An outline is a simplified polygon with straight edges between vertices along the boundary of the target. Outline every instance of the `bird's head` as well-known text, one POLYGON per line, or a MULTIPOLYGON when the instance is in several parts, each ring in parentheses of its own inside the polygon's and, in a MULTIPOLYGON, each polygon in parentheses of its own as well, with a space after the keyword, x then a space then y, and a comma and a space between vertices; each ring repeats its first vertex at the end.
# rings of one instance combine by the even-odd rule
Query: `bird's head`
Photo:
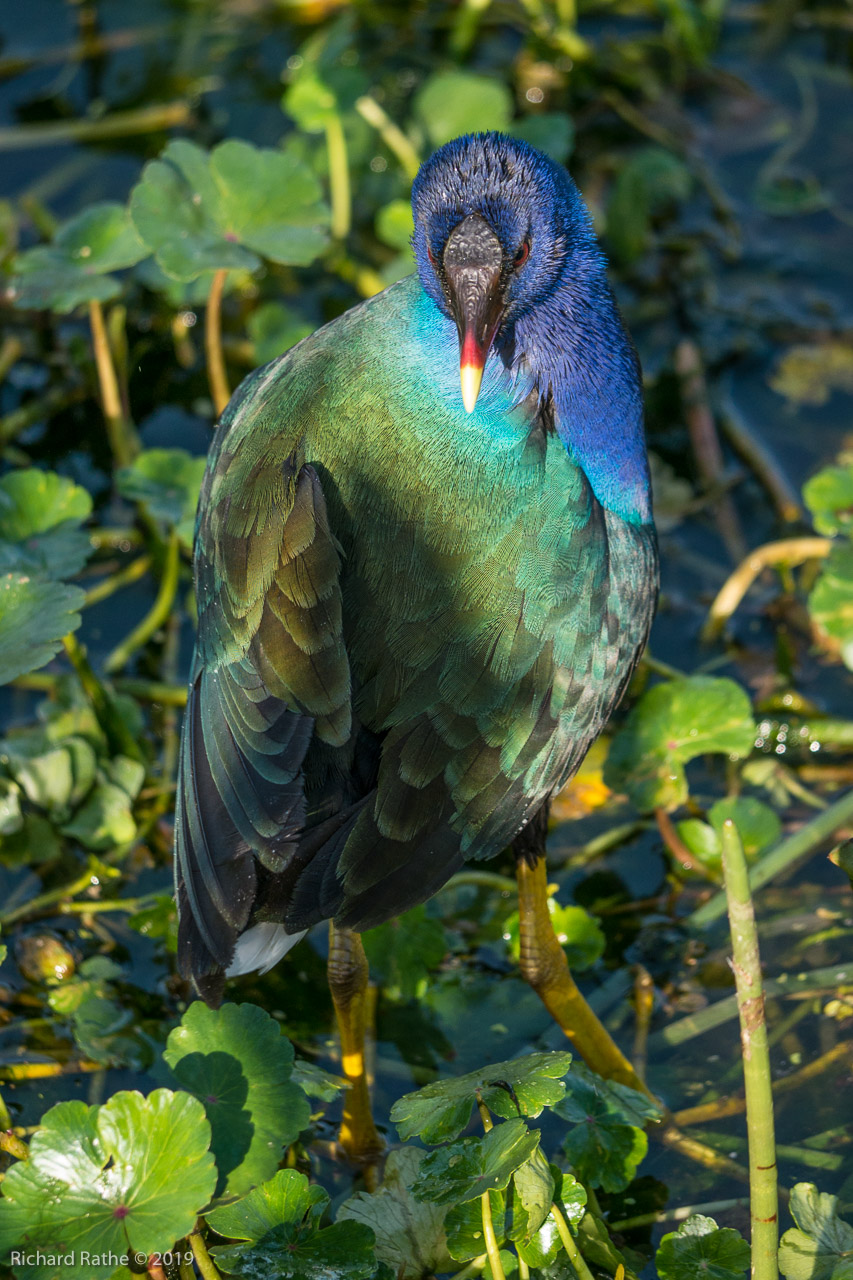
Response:
POLYGON ((576 186, 563 168, 521 140, 494 133, 467 135, 446 144, 422 166, 413 186, 414 248, 421 284, 440 310, 455 322, 459 334, 462 399, 468 413, 475 407, 485 362, 493 343, 515 322, 545 300, 570 275, 574 280, 604 270, 588 214, 576 186))

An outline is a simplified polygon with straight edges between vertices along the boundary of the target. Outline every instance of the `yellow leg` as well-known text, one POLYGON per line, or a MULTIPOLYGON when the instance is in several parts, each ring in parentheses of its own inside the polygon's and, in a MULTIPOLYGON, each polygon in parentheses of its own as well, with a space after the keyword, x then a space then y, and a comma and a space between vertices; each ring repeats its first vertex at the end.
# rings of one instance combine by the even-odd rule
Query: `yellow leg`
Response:
POLYGON ((366 1180, 370 1181, 368 1171, 375 1168, 384 1145, 376 1129, 372 1118, 365 1062, 365 1036, 369 996, 368 983, 368 965, 360 935, 349 929, 339 928, 330 922, 328 976, 340 1036, 343 1074, 348 1083, 339 1140, 349 1159, 365 1166, 366 1180))
POLYGON ((564 952, 554 932, 547 904, 547 871, 544 857, 536 857, 534 865, 529 865, 530 850, 525 850, 527 857, 519 856, 517 862, 517 878, 519 894, 520 940, 520 966, 522 974, 540 997, 573 1046, 590 1067, 603 1077, 622 1083, 651 1096, 633 1068, 589 1006, 572 978, 564 952))

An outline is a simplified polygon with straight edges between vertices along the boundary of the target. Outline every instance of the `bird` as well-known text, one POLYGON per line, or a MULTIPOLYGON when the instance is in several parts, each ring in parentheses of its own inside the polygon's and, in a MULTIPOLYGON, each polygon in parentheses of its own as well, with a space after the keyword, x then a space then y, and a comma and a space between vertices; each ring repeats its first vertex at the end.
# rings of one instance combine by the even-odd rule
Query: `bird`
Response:
POLYGON ((423 164, 412 187, 414 274, 353 307, 244 380, 221 416, 211 448, 198 509, 194 557, 198 625, 180 753, 175 832, 180 971, 211 1005, 222 1001, 226 977, 272 966, 317 922, 331 920, 339 940, 336 1009, 350 1013, 350 1077, 360 1068, 352 1034, 365 973, 359 934, 429 899, 463 864, 491 858, 511 845, 536 904, 522 914, 522 961, 544 937, 544 839, 549 798, 569 780, 618 703, 646 643, 657 600, 658 572, 638 358, 620 316, 589 213, 567 169, 516 137, 492 132, 469 134, 446 143, 423 164))

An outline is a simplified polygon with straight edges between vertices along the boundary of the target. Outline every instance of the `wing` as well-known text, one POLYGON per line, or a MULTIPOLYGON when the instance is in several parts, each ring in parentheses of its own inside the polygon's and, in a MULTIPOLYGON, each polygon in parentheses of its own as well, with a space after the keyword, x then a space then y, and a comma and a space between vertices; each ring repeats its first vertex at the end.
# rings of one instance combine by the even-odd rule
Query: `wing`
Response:
POLYGON ((282 442, 257 431, 250 435, 222 427, 214 448, 202 493, 195 556, 199 630, 182 740, 176 813, 176 888, 179 911, 179 963, 205 997, 216 1001, 239 934, 247 927, 267 873, 281 873, 293 858, 306 818, 304 767, 311 743, 333 750, 345 744, 351 735, 350 672, 342 632, 339 546, 330 529, 322 487, 316 470, 282 442))

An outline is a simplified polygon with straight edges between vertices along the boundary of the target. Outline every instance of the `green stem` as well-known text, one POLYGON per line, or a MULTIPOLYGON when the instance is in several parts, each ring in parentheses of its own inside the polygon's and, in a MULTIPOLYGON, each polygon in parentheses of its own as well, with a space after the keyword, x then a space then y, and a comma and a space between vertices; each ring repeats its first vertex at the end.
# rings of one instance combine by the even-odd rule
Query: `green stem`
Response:
POLYGON ((93 299, 89 304, 89 317, 103 413, 110 447, 116 462, 120 466, 129 466, 133 461, 139 448, 135 433, 123 410, 115 366, 109 342, 102 308, 99 301, 93 299))
POLYGON ((71 898, 91 887, 93 882, 93 872, 89 867, 83 874, 69 884, 53 890, 47 891, 23 904, 6 912, 0 913, 0 926, 5 929, 15 922, 40 912, 46 907, 54 905, 66 898, 71 898))
MULTIPOLYGON (((752 866, 749 873, 749 883, 751 890, 755 891, 798 860, 812 851, 853 819, 853 788, 833 804, 806 823, 796 832, 782 841, 773 849, 752 866)), ((697 928, 705 927, 725 913, 726 899, 724 892, 716 895, 689 916, 688 923, 697 928)))
POLYGON ((204 1280, 221 1280, 220 1274, 209 1254, 202 1238, 198 1232, 193 1232, 187 1237, 193 1252, 198 1269, 204 1280))
POLYGON ((108 691, 92 669, 85 651, 72 632, 62 638, 65 652, 90 703, 100 726, 112 751, 141 761, 143 757, 139 744, 118 712, 108 691))
POLYGON ((612 1232, 622 1232, 636 1228, 651 1225, 682 1222, 694 1215, 711 1216, 735 1208, 748 1207, 749 1201, 745 1198, 737 1198, 700 1204, 683 1206, 667 1210, 650 1212, 614 1222, 608 1222, 608 1229, 612 1232))
POLYGON ((89 607, 102 601, 124 587, 138 581, 145 576, 151 566, 151 556, 146 554, 138 558, 114 574, 109 576, 87 591, 83 607, 89 607))
POLYGON ((398 127, 374 98, 364 95, 355 102, 356 109, 365 121, 377 130, 382 140, 398 161, 409 179, 413 180, 420 167, 420 156, 406 135, 398 127))
POLYGON ((331 230, 334 239, 343 240, 349 234, 351 223, 351 193, 347 146, 341 117, 335 112, 328 119, 325 127, 328 158, 331 204, 331 230))
POLYGON ((565 1218, 557 1205, 553 1202, 550 1212, 555 1223, 563 1245, 580 1280, 593 1280, 592 1275, 583 1258, 575 1242, 565 1218))
POLYGON ((116 691, 128 694, 142 701, 154 702, 173 707, 184 707, 187 702, 187 689, 184 685, 178 686, 161 682, 151 681, 140 678, 127 677, 117 679, 114 684, 116 691))
POLYGON ((165 104, 156 104, 138 109, 113 113, 96 120, 81 119, 55 122, 23 124, 0 129, 0 151, 22 149, 28 150, 36 146, 52 145, 110 139, 189 125, 194 118, 187 101, 181 100, 165 104))
POLYGON ((464 885, 498 890, 507 893, 516 893, 516 884, 515 880, 496 873, 471 869, 457 873, 445 884, 439 892, 457 888, 464 885))
POLYGON ((491 1211, 490 1194, 487 1190, 481 1197, 481 1207, 484 1242, 486 1246, 487 1255, 491 1268, 493 1280, 505 1280, 505 1274, 500 1256, 500 1252, 495 1234, 491 1211))
POLYGON ((458 1272, 453 1274, 449 1280, 471 1280, 482 1273, 488 1258, 485 1253, 473 1259, 463 1268, 458 1272))
POLYGON ((752 1231, 752 1280, 778 1280, 778 1188, 771 1079, 758 941, 746 862, 740 836, 734 822, 727 818, 722 827, 722 856, 733 951, 733 967, 736 983, 742 1042, 750 1177, 750 1207, 752 1231))
POLYGON ((221 305, 227 273, 226 269, 218 269, 213 275, 207 301, 205 324, 205 348, 208 379, 212 399, 217 419, 224 410, 230 398, 230 391, 225 367, 221 333, 221 305))
POLYGON ((104 662, 105 672, 112 673, 126 665, 133 653, 143 645, 166 621, 171 611, 178 585, 180 561, 178 534, 172 529, 167 546, 163 574, 157 596, 148 614, 113 651, 104 662))

